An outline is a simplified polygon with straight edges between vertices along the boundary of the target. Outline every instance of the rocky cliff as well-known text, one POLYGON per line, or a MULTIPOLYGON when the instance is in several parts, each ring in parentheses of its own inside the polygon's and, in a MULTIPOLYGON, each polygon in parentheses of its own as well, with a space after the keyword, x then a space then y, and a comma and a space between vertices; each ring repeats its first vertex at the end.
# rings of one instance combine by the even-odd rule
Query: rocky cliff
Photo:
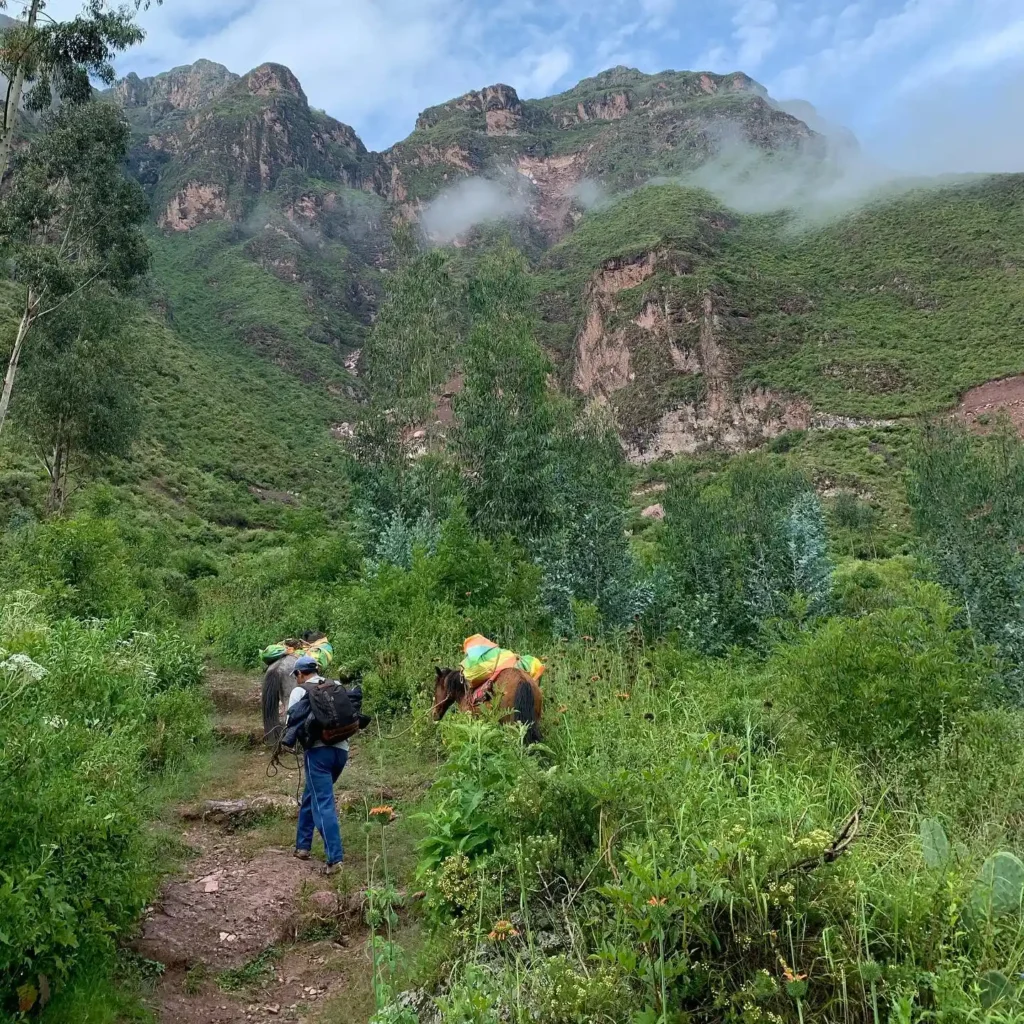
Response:
POLYGON ((208 103, 238 80, 239 76, 220 64, 201 59, 192 65, 178 67, 151 78, 141 79, 134 73, 129 74, 111 90, 111 97, 123 106, 131 118, 140 111, 150 123, 155 124, 172 111, 179 110, 194 111, 208 103))

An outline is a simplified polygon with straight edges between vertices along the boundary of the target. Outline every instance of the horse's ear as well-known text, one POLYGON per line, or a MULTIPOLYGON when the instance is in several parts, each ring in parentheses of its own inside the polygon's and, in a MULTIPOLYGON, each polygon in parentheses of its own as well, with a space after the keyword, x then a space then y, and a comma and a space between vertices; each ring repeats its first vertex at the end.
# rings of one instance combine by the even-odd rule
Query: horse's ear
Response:
POLYGON ((440 679, 445 675, 444 670, 439 666, 435 666, 436 677, 440 679))

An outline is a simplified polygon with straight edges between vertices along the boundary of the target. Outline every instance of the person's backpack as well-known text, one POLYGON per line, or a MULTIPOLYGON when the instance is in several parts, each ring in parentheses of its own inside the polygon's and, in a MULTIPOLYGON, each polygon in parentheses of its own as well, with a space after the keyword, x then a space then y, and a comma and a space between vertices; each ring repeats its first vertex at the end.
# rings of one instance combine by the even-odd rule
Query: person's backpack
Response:
POLYGON ((341 683, 328 680, 318 680, 303 684, 303 688, 306 692, 314 721, 312 730, 315 734, 311 739, 319 739, 326 744, 333 744, 349 738, 360 730, 360 717, 347 690, 341 683))

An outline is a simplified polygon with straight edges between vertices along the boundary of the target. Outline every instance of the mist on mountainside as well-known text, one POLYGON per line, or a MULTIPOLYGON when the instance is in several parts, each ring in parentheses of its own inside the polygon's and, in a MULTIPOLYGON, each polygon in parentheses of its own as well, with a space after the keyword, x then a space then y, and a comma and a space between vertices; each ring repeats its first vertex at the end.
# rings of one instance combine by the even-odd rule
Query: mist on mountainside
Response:
POLYGON ((469 230, 483 224, 516 219, 526 214, 529 208, 529 203, 521 182, 517 183, 511 174, 500 180, 472 177, 464 179, 440 194, 425 207, 421 219, 421 225, 426 239, 435 244, 448 244, 469 230))
MULTIPOLYGON (((653 177, 647 185, 671 181, 708 190, 736 212, 754 214, 792 211, 795 226, 811 226, 842 217, 878 200, 921 188, 947 187, 963 176, 1024 170, 1024 138, 1016 128, 1024 114, 1024 74, 978 98, 956 89, 932 90, 893 102, 863 144, 849 128, 821 114, 808 101, 793 99, 773 102, 774 107, 804 122, 819 137, 797 148, 768 151, 750 143, 736 125, 722 124, 716 131, 713 158, 691 173, 678 177, 653 177)), ((435 244, 445 244, 479 224, 523 218, 531 209, 511 173, 501 181, 466 180, 441 193, 427 207, 423 217, 424 234, 435 244)), ((598 179, 585 178, 569 192, 572 200, 586 211, 616 201, 598 179)))
POLYGON ((921 182, 914 181, 877 162, 853 146, 830 146, 824 151, 807 147, 795 151, 768 153, 749 144, 733 130, 725 129, 721 134, 717 154, 695 171, 679 179, 680 183, 705 189, 720 199, 726 206, 740 213, 757 214, 791 211, 800 222, 816 223, 844 215, 882 196, 921 182))
POLYGON ((585 210, 590 210, 606 204, 611 200, 608 192, 600 182, 591 178, 584 178, 573 187, 570 194, 573 200, 585 210))

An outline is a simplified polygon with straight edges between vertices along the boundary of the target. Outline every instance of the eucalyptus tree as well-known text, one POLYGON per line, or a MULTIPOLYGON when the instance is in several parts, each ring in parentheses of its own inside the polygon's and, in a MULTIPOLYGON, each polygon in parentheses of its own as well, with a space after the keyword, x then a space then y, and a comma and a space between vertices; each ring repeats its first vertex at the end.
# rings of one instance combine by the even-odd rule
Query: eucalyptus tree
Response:
POLYGON ((12 184, 0 202, 0 245, 8 276, 21 290, 21 310, 0 398, 0 432, 7 416, 22 351, 37 322, 56 313, 96 284, 118 292, 129 288, 148 268, 150 254, 141 226, 149 208, 140 185, 124 176, 122 166, 129 147, 130 130, 121 113, 110 104, 96 103, 64 107, 46 118, 46 131, 22 158, 12 184))

